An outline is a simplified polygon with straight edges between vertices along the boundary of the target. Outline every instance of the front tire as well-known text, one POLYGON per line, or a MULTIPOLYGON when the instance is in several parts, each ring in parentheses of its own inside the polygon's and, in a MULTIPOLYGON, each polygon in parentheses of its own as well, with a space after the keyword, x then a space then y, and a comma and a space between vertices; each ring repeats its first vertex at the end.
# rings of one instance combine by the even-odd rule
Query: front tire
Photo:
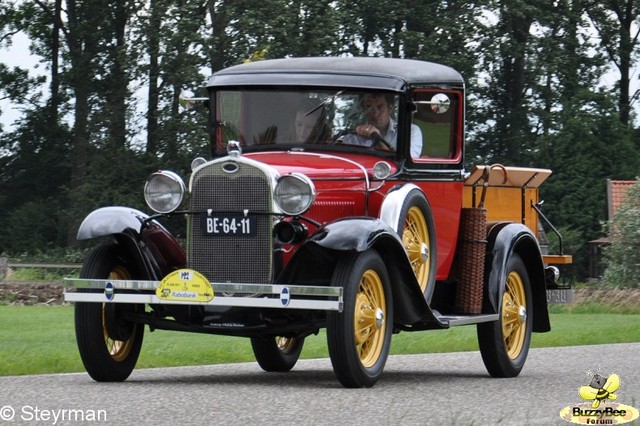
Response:
POLYGON ((510 256, 507 264, 506 279, 498 321, 477 324, 477 331, 479 346, 483 361, 490 375, 494 377, 514 377, 518 375, 524 366, 530 346, 532 330, 532 320, 530 316, 533 310, 531 305, 532 297, 530 281, 527 270, 521 258, 515 253, 510 256))
POLYGON ((269 372, 288 372, 295 366, 300 356, 304 342, 304 338, 299 338, 276 336, 267 336, 263 337, 251 337, 251 344, 254 354, 258 363, 263 370, 269 372))
POLYGON ((328 350, 335 374, 342 385, 348 388, 372 387, 381 376, 389 353, 393 326, 393 303, 389 277, 382 258, 374 249, 359 253, 351 253, 341 257, 332 277, 332 286, 343 286, 344 307, 342 312, 332 312, 328 313, 327 331, 328 350))
MULTIPOLYGON (((139 309, 134 305, 104 304, 99 303, 79 302, 75 304, 75 322, 76 338, 81 358, 87 372, 97 382, 118 382, 126 380, 134 369, 139 356, 143 339, 144 325, 123 321, 121 316, 124 311, 139 309)), ((85 262, 80 273, 81 278, 110 279, 132 279, 133 268, 128 265, 117 244, 104 244, 92 250, 85 262)))

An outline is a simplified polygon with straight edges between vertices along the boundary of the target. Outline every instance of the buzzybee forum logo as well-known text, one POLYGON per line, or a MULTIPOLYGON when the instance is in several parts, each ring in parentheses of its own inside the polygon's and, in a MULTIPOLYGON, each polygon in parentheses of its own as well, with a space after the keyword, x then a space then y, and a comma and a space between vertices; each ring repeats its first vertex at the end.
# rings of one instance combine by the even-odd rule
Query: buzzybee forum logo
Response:
POLYGON ((634 407, 617 402, 618 398, 617 392, 621 386, 621 379, 617 374, 613 373, 607 376, 597 373, 589 373, 591 379, 589 384, 581 386, 578 390, 578 393, 585 402, 564 407, 560 412, 560 417, 570 422, 585 425, 616 425, 631 422, 639 417, 639 411, 634 407))

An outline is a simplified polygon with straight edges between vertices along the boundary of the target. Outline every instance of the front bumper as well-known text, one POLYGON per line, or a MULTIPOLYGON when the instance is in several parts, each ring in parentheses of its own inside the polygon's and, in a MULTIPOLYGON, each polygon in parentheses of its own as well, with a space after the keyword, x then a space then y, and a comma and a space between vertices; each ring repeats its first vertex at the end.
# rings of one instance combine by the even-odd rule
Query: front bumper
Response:
POLYGON ((217 295, 206 301, 169 299, 160 297, 156 294, 161 281, 65 278, 63 297, 66 302, 120 303, 188 305, 263 308, 297 309, 312 310, 335 311, 341 312, 343 308, 343 287, 311 286, 306 286, 282 284, 271 284, 217 283, 211 284, 217 295))

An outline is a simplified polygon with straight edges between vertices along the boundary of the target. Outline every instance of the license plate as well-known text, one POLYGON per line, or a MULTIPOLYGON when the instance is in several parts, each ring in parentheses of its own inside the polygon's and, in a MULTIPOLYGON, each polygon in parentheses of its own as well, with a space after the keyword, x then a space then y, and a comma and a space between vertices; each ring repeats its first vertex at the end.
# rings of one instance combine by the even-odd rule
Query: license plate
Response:
POLYGON ((207 216, 202 219, 202 227, 204 235, 217 236, 251 236, 255 235, 255 230, 256 226, 254 217, 239 215, 214 215, 210 216, 207 216))

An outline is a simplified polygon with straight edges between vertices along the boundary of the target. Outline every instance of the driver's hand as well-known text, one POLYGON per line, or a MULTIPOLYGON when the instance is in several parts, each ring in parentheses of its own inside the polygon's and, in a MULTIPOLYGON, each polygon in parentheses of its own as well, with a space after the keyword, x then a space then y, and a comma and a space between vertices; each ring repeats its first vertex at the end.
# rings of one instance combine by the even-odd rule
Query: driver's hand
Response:
POLYGON ((371 139, 373 133, 378 133, 380 136, 380 133, 378 129, 374 126, 370 124, 361 124, 361 125, 356 126, 355 131, 357 135, 366 138, 371 139))
POLYGON ((373 140, 372 148, 385 151, 390 151, 390 148, 379 140, 383 138, 378 128, 370 124, 363 124, 356 127, 355 129, 356 135, 373 140))

